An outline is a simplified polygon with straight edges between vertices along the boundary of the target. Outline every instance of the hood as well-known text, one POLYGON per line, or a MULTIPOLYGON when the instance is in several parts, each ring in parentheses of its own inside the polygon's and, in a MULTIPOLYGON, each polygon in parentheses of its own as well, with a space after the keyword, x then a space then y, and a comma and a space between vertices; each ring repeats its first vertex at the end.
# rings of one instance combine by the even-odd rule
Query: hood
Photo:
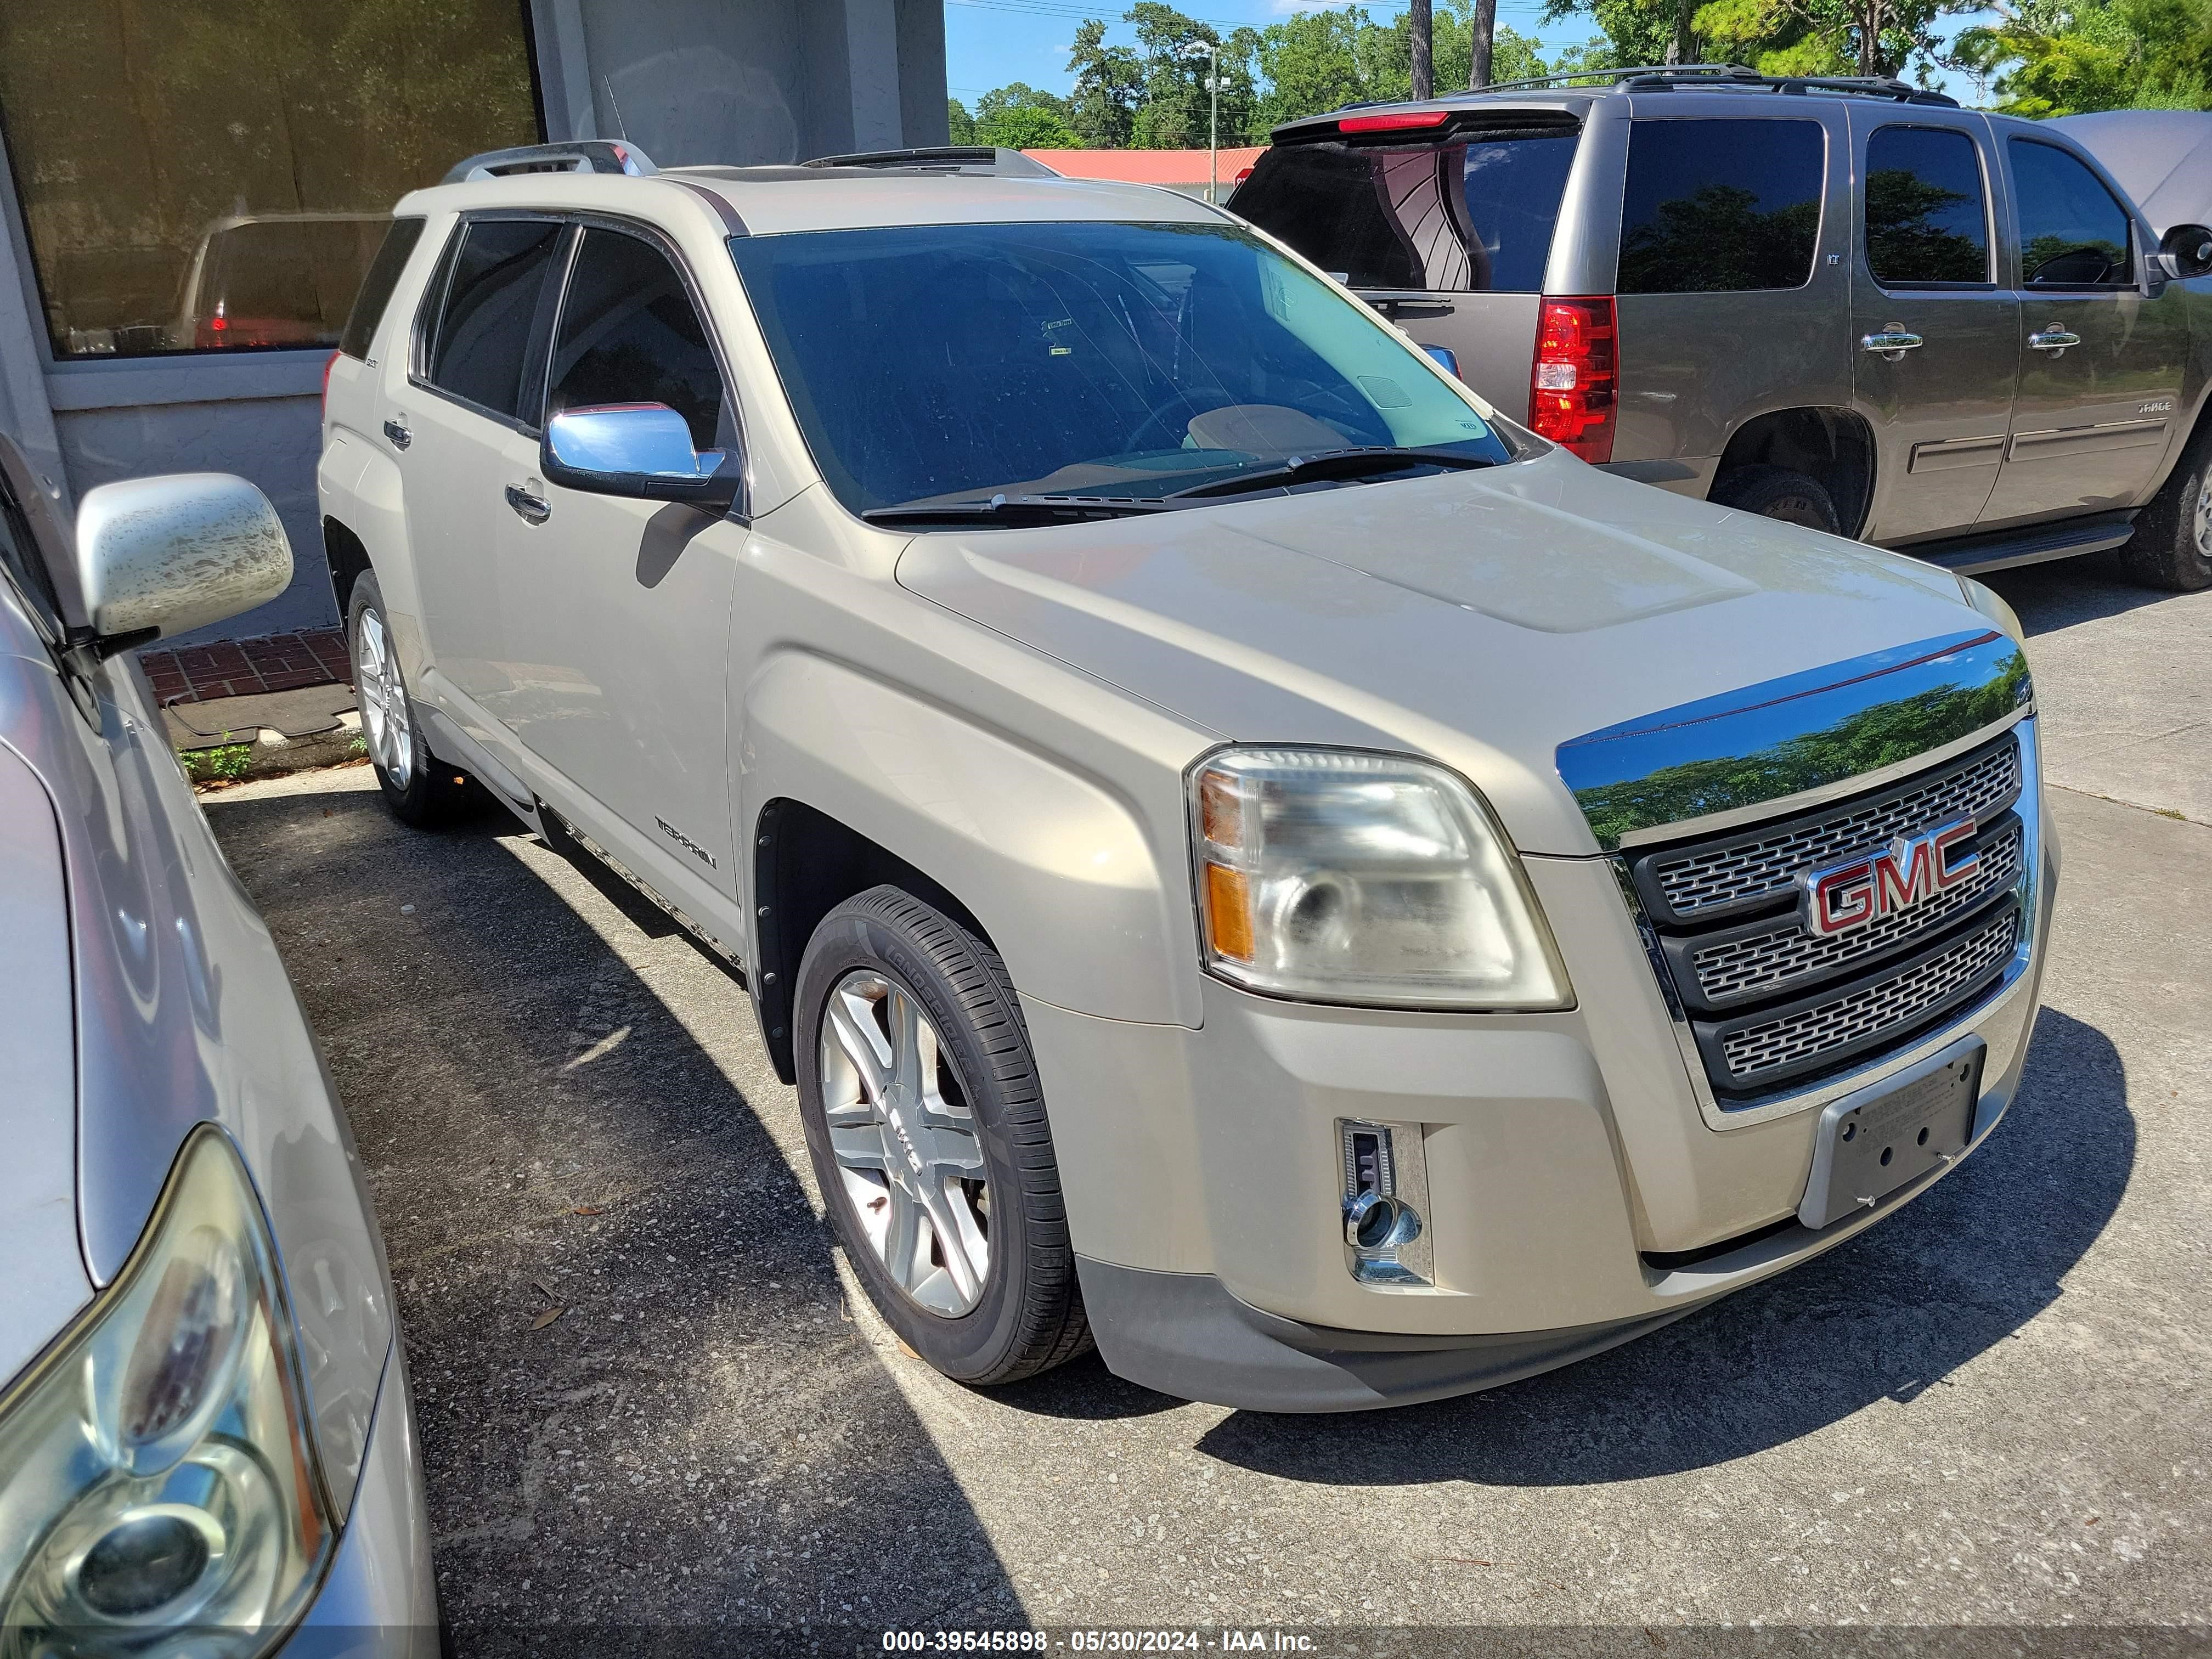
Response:
POLYGON ((1642 716, 1923 641, 1988 629, 1948 572, 1866 546, 1632 483, 1555 452, 1504 468, 1340 488, 1080 526, 919 536, 900 556, 897 579, 911 591, 1151 702, 1227 740, 1380 747, 1427 754, 1461 770, 1484 793, 1522 851, 1588 854, 1597 844, 1556 769, 1561 744, 1642 716))
MULTIPOLYGON (((0 1208, 0 1262, 5 1262, 9 1291, 0 1301, 0 1389, 56 1336, 94 1294, 79 1245, 75 1188, 75 1032, 67 908, 60 836, 50 799, 28 763, 0 735, 0 1052, 6 1054, 7 1082, 0 1090, 0 1145, 7 1148, 8 1173, 0 1208)), ((42 671, 21 658, 0 655, 0 713, 11 700, 11 681, 42 671)))

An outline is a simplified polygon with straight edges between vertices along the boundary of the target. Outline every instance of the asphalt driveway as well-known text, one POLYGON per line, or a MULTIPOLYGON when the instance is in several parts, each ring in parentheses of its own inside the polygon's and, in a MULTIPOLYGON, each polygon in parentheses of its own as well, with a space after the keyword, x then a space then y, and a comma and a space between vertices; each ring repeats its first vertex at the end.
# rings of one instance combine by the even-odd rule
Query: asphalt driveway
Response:
POLYGON ((1173 1401, 1118 1382, 1091 1358, 1003 1393, 964 1390, 904 1355, 854 1290, 816 1217, 793 1095, 775 1079, 738 987, 658 915, 495 819, 439 837, 398 829, 362 768, 267 781, 210 797, 208 813, 281 945, 349 1105, 388 1237, 426 1449, 440 1578, 462 1652, 507 1646, 523 1627, 721 1626, 720 1651, 786 1651, 839 1627, 1135 1626, 1624 1626, 1658 1652, 1674 1626, 2103 1626, 2212 1623, 2212 595, 2162 598, 2056 566, 2000 580, 2031 626, 2066 878, 2027 1087, 1990 1146, 1919 1204, 1802 1270, 1571 1370, 1462 1401, 1356 1418, 1275 1418, 1173 1401))

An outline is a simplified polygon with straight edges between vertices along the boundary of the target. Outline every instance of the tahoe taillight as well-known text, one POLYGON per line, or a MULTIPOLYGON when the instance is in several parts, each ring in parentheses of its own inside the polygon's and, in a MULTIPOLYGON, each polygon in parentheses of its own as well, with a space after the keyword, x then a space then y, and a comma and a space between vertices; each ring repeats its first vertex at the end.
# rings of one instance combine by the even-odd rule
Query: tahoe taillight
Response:
POLYGON ((1609 461, 1613 449, 1618 385, 1616 305, 1612 296, 1546 298, 1541 303, 1531 380, 1528 425, 1534 431, 1593 463, 1609 461))

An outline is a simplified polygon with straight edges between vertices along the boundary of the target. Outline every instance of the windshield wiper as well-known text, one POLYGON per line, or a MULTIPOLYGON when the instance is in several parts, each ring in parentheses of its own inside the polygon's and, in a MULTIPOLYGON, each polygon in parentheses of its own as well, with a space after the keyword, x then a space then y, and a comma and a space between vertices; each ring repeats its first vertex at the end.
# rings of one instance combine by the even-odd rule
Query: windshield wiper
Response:
POLYGON ((860 516, 866 521, 881 525, 961 524, 1045 525, 1100 520, 1167 510, 1167 503, 1157 499, 1061 495, 1007 495, 1000 493, 983 500, 950 501, 912 501, 863 511, 860 516))
POLYGON ((1163 499, 1167 502, 1226 495, 1329 480, 1355 480, 1365 476, 1428 465, 1449 470, 1474 470, 1498 465, 1495 460, 1446 449, 1370 446, 1329 451, 1309 457, 1293 457, 1280 465, 1245 472, 1171 493, 1163 499))

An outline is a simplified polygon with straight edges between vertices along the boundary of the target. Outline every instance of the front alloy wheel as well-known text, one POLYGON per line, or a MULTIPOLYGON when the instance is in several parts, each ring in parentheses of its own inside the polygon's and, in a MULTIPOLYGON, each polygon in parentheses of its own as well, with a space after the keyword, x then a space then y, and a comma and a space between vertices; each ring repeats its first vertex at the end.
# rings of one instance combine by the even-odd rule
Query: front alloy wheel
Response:
POLYGON ((824 1119, 842 1187, 867 1242, 896 1286, 921 1306, 943 1316, 964 1316, 979 1303, 990 1267, 989 1188, 987 1167, 964 1090, 933 1024, 910 993, 878 973, 861 969, 849 973, 832 989, 821 1029, 819 1063, 824 1119))

